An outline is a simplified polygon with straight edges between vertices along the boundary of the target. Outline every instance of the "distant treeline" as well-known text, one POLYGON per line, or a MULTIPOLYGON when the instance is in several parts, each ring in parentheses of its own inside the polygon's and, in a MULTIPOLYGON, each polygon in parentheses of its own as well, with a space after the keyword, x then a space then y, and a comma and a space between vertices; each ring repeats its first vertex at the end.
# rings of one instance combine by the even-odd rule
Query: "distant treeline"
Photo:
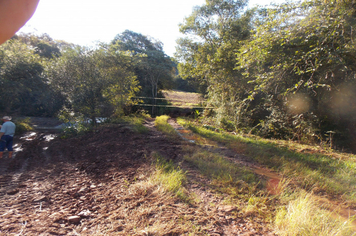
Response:
POLYGON ((146 36, 128 30, 116 36, 110 44, 100 43, 93 48, 88 48, 58 40, 54 40, 47 34, 38 36, 31 34, 25 34, 15 35, 12 39, 0 46, 0 108, 0 113, 18 116, 60 116, 66 119, 77 117, 86 117, 90 118, 123 114, 129 112, 133 104, 132 97, 137 96, 158 97, 160 89, 167 89, 179 87, 190 87, 186 81, 181 79, 177 76, 177 63, 164 53, 162 43, 146 36))
POLYGON ((356 151, 356 25, 356 0, 310 0, 302 2, 292 1, 284 4, 261 7, 246 10, 247 0, 207 0, 205 5, 195 8, 192 14, 180 25, 180 30, 187 36, 178 40, 178 47, 176 58, 180 63, 178 67, 181 76, 199 83, 201 88, 206 88, 205 92, 209 101, 208 106, 217 108, 205 114, 219 125, 227 129, 255 134, 266 137, 296 140, 309 143, 314 142, 321 143, 332 148, 336 147, 356 151))

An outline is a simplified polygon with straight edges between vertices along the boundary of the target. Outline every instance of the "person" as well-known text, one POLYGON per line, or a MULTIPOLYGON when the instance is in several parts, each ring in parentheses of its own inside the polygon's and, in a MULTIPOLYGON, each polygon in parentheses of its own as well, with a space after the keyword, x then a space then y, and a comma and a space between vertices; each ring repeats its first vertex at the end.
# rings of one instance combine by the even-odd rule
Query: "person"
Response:
POLYGON ((13 137, 15 133, 16 125, 12 122, 11 121, 12 118, 8 116, 4 116, 2 119, 4 122, 0 130, 0 158, 2 158, 5 148, 7 148, 8 152, 8 157, 11 158, 12 158, 13 150, 13 146, 12 148, 13 142, 13 137))
POLYGON ((12 37, 27 21, 31 18, 35 11, 40 0, 0 0, 0 44, 4 43, 4 42, 12 37))

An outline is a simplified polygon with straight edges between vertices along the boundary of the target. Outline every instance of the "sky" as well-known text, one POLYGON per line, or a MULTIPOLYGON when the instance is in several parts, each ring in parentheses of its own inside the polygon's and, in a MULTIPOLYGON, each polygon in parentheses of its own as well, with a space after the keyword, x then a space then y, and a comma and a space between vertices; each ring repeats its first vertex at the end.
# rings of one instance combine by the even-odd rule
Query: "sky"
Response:
MULTIPOLYGON (((85 46, 93 46, 97 42, 110 42, 118 34, 122 33, 127 29, 156 39, 162 42, 164 46, 163 49, 167 55, 171 56, 175 53, 176 40, 184 35, 179 33, 179 24, 183 22, 184 18, 189 16, 192 12, 194 6, 200 6, 204 4, 206 0, 99 0, 41 0, 33 17, 18 31, 26 33, 31 32, 37 34, 47 33, 51 37, 56 40, 63 40, 68 42, 85 46)), ((267 0, 250 0, 250 5, 260 4, 264 5, 271 1, 267 0)), ((271 2, 279 3, 285 0, 272 0, 271 2)))

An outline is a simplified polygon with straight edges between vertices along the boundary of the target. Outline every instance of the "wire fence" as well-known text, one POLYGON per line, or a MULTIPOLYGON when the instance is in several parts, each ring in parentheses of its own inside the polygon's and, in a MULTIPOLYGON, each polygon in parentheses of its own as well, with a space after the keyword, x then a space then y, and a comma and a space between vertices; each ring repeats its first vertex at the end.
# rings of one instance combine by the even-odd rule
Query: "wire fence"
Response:
POLYGON ((149 100, 153 102, 151 103, 139 103, 134 106, 149 107, 155 107, 170 108, 174 108, 193 109, 213 109, 215 108, 211 107, 204 106, 205 101, 202 101, 202 103, 195 105, 186 105, 170 104, 173 102, 177 102, 181 104, 185 104, 190 102, 188 100, 168 99, 164 98, 144 97, 133 97, 133 99, 140 100, 140 99, 145 100, 149 100), (157 104, 157 101, 164 101, 168 103, 166 104, 157 104))

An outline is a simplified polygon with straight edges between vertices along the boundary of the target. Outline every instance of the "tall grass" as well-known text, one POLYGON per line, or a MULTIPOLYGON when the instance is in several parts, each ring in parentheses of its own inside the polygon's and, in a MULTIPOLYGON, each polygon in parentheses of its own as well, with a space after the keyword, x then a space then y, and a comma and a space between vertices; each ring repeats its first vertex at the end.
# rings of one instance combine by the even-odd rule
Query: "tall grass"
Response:
POLYGON ((304 192, 302 192, 285 207, 281 207, 277 212, 275 220, 276 230, 277 234, 283 236, 310 236, 308 235, 318 236, 333 235, 338 236, 356 235, 353 228, 352 228, 350 220, 346 221, 339 218, 335 218, 331 212, 321 209, 311 195, 304 192))

